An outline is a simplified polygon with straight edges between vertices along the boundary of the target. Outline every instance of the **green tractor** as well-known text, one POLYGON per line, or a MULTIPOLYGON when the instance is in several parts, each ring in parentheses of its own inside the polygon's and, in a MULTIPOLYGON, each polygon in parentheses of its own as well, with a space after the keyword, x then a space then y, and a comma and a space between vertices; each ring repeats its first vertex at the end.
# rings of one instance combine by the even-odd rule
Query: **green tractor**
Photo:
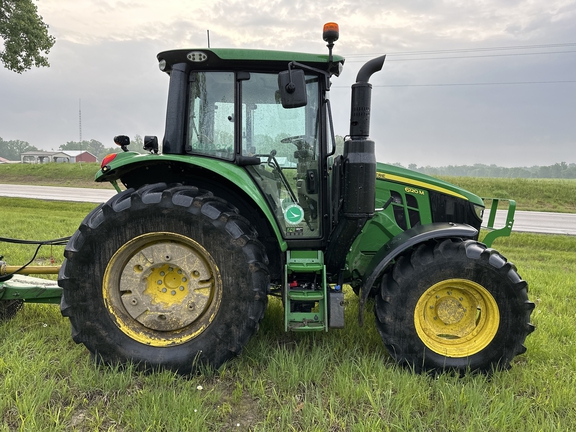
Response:
MULTIPOLYGON (((342 154, 337 155, 329 97, 331 78, 340 74, 345 59, 331 53, 338 36, 338 26, 330 22, 323 30, 329 51, 327 55, 239 49, 196 49, 165 51, 158 55, 160 69, 170 77, 165 132, 160 153, 157 137, 144 137, 145 155, 128 150, 129 140, 125 135, 114 138, 124 151, 106 156, 94 180, 112 183, 119 193, 89 214, 67 244, 56 288, 14 287, 6 276, 0 286, 0 296, 14 311, 20 301, 60 302, 62 314, 70 319, 74 341, 84 344, 95 358, 107 364, 132 362, 146 368, 163 368, 186 374, 204 367, 216 368, 239 353, 259 327, 271 294, 283 299, 285 331, 323 331, 344 327, 343 289, 354 289, 360 300, 359 322, 362 326, 366 302, 373 297, 377 328, 388 351, 397 362, 416 370, 488 371, 508 368, 512 359, 525 351, 524 340, 533 330, 529 317, 535 305, 527 299, 527 286, 513 264, 489 246, 496 237, 511 233, 515 204, 510 201, 506 227, 489 232, 482 244, 478 240, 485 204, 478 196, 435 178, 375 161, 375 143, 369 138, 371 91, 370 76, 382 68, 385 56, 374 59, 363 65, 352 88, 350 129, 342 154)), ((497 200, 493 202, 488 226, 492 228, 497 200)))

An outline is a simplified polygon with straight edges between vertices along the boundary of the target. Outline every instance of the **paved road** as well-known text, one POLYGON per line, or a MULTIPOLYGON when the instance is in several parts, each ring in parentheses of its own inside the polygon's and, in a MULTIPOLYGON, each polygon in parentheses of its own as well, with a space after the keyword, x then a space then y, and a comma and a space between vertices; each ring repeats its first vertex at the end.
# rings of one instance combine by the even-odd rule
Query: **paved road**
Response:
POLYGON ((27 198, 49 200, 100 203, 106 201, 117 192, 112 189, 97 189, 83 188, 61 187, 0 184, 0 196, 9 197, 27 198))
MULTIPOLYGON (((535 212, 521 211, 516 211, 514 220, 513 231, 524 232, 559 234, 576 235, 576 214, 568 213, 535 212)), ((506 211, 498 211, 496 217, 494 224, 496 228, 502 227, 505 223, 506 211)), ((485 218, 489 217, 486 213, 485 218)))
MULTIPOLYGON (((0 184, 0 196, 25 198, 66 201, 100 203, 106 201, 117 192, 113 190, 61 187, 35 186, 13 185, 0 184)), ((558 234, 576 235, 576 214, 516 211, 513 231, 558 234)), ((505 220, 505 212, 498 212, 495 222, 495 227, 503 227, 505 220)))

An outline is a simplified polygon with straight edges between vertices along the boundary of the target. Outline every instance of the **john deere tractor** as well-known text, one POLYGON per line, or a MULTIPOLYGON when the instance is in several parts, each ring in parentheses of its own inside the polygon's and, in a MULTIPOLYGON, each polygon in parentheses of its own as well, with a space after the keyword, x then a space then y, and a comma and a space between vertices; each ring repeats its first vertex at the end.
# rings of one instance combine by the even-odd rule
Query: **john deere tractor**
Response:
MULTIPOLYGON (((524 340, 533 329, 529 317, 535 305, 527 299, 527 286, 513 264, 489 246, 497 236, 510 234, 515 206, 511 201, 505 228, 489 232, 482 243, 478 241, 485 205, 480 197, 441 180, 375 161, 375 142, 370 139, 371 97, 370 77, 382 68, 385 56, 371 60, 362 67, 352 88, 350 129, 341 154, 337 154, 329 94, 332 78, 339 76, 345 59, 331 53, 338 36, 338 25, 329 22, 323 30, 329 53, 320 55, 293 52, 204 48, 166 51, 158 54, 159 68, 170 78, 165 133, 160 148, 157 137, 144 137, 145 155, 128 150, 129 140, 125 135, 114 138, 124 151, 106 156, 94 180, 112 183, 119 193, 89 214, 67 244, 53 299, 60 301, 62 314, 71 321, 73 338, 104 363, 133 362, 147 368, 165 368, 187 374, 201 367, 218 367, 241 351, 263 319, 269 295, 279 296, 284 304, 284 330, 296 332, 321 331, 344 327, 344 289, 358 293, 361 326, 367 304, 374 305, 377 328, 388 351, 397 362, 417 370, 487 371, 508 368, 512 359, 525 351, 524 340)), ((17 290, 3 281, 4 300, 13 301, 9 294, 17 290)), ((35 301, 33 295, 20 288, 20 300, 35 301)), ((490 212, 489 228, 493 226, 494 211, 490 212)))

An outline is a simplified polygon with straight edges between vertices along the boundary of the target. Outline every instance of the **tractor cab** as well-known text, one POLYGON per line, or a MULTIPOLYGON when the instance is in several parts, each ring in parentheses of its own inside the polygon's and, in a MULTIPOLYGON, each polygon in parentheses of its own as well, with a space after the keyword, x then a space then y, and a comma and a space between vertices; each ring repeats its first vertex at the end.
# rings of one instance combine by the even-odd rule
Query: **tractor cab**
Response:
POLYGON ((243 167, 260 190, 275 218, 284 240, 298 239, 319 240, 329 234, 322 224, 322 215, 329 209, 326 177, 328 172, 327 157, 334 149, 334 137, 327 94, 330 75, 340 73, 343 59, 339 57, 327 61, 327 56, 298 53, 246 50, 205 49, 192 51, 176 50, 159 54, 161 68, 170 74, 171 81, 168 107, 182 107, 167 116, 167 124, 163 147, 163 154, 182 154, 217 159, 243 167))

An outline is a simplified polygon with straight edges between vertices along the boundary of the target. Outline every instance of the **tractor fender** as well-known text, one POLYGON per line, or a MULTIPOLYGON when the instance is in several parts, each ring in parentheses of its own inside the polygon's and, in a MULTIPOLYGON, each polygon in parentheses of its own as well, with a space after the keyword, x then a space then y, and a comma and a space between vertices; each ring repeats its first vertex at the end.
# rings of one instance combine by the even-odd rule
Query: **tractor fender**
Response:
MULTIPOLYGON (((246 199, 250 199, 254 206, 258 207, 266 219, 277 240, 280 250, 285 251, 288 247, 286 242, 283 238, 275 218, 263 195, 247 172, 241 167, 232 163, 206 157, 195 157, 188 155, 166 154, 140 154, 131 151, 119 153, 99 170, 95 176, 95 182, 113 181, 137 174, 143 175, 148 183, 168 181, 165 176, 153 176, 154 169, 169 167, 167 171, 177 173, 174 182, 179 182, 178 177, 191 176, 224 179, 229 185, 234 185, 237 189, 235 196, 245 195, 246 199)), ((208 189, 212 189, 208 186, 196 185, 208 189)))
POLYGON ((375 281, 378 277, 398 255, 420 243, 433 239, 455 237, 473 238, 478 234, 478 230, 470 225, 464 224, 458 224, 450 222, 439 222, 428 224, 416 226, 401 233, 394 237, 382 247, 377 252, 370 262, 364 274, 362 283, 359 295, 360 299, 359 312, 359 325, 362 326, 365 306, 366 301, 375 281))

